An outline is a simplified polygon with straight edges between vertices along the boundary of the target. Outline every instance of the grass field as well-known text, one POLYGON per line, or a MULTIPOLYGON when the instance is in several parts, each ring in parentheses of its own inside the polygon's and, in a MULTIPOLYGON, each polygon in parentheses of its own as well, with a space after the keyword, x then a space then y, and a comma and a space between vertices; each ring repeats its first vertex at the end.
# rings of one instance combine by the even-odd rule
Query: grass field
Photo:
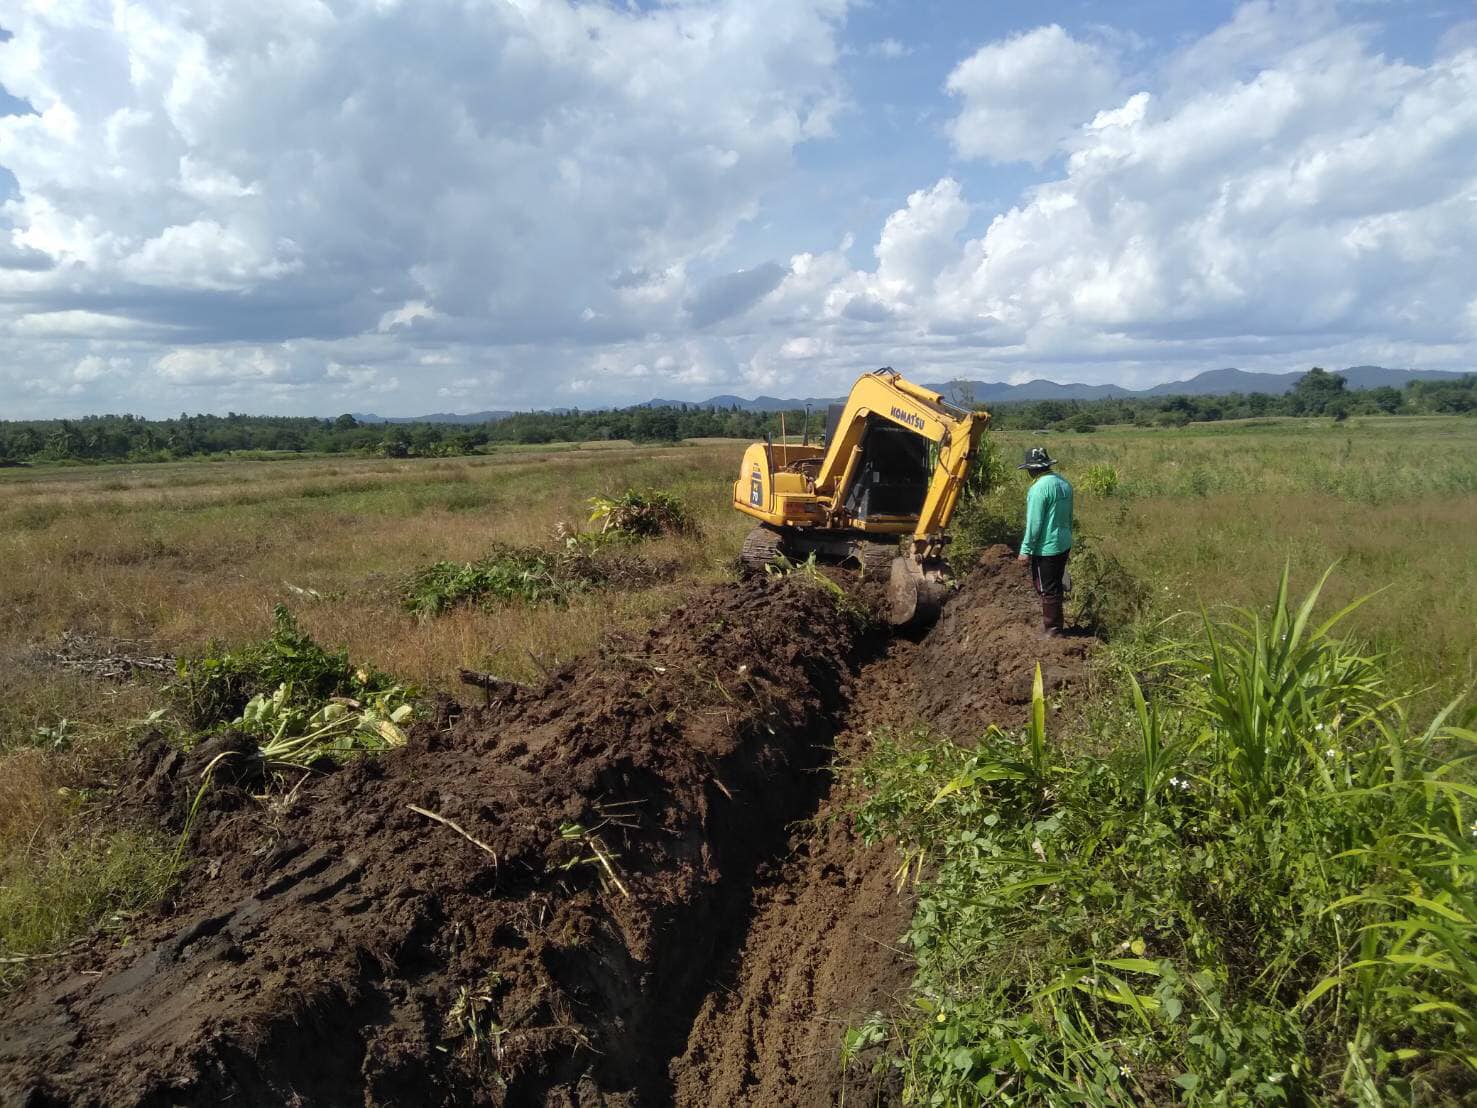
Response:
MULTIPOLYGON (((1471 420, 1417 417, 1407 420, 1265 420, 1197 425, 1174 431, 1115 429, 1082 435, 999 434, 996 441, 1012 463, 1026 446, 1046 443, 1076 487, 1079 525, 1153 588, 1159 614, 1205 605, 1262 603, 1285 563, 1292 565, 1295 583, 1308 584, 1337 560, 1326 601, 1339 606, 1358 596, 1380 592, 1350 620, 1350 630, 1394 655, 1397 666, 1415 685, 1432 687, 1425 704, 1441 702, 1477 681, 1477 425, 1471 420), (1105 478, 1117 486, 1104 494, 1105 478)), ((1012 505, 1025 485, 1022 478, 1003 498, 1012 505)))
MULTIPOLYGON (((188 656, 215 640, 233 646, 263 637, 280 602, 318 642, 425 689, 456 690, 455 671, 463 665, 525 680, 587 649, 608 629, 638 629, 678 603, 691 583, 727 575, 747 523, 728 507, 728 489, 743 443, 712 441, 672 447, 568 444, 452 460, 392 461, 335 457, 0 471, 0 848, 0 956, 41 953, 118 910, 139 907, 161 880, 155 845, 109 823, 105 785, 130 743, 152 728, 179 728, 158 680, 102 681, 60 669, 46 656, 68 632, 137 652, 188 656), (583 525, 593 496, 646 487, 668 489, 689 503, 700 534, 654 538, 641 553, 676 563, 676 576, 654 587, 586 592, 562 608, 511 603, 420 620, 402 608, 400 590, 408 574, 435 561, 473 561, 497 544, 548 545, 559 525, 583 525)), ((1261 604, 1286 561, 1302 585, 1338 561, 1327 591, 1331 603, 1384 589, 1351 619, 1351 628, 1390 654, 1428 707, 1470 688, 1477 672, 1477 420, 1403 418, 1360 421, 1274 421, 1076 434, 1000 434, 995 441, 1010 461, 1027 445, 1046 444, 1078 488, 1078 525, 1153 590, 1150 618, 1199 604, 1261 604)), ((1007 515, 1024 493, 1013 472, 994 497, 1007 515)))

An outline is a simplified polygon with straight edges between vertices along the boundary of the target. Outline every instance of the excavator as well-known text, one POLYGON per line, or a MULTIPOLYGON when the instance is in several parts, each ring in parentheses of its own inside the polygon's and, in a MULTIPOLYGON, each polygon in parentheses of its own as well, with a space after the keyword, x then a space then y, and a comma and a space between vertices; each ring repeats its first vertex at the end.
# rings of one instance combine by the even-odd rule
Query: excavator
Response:
POLYGON ((991 418, 987 412, 964 410, 886 367, 859 377, 844 403, 830 406, 824 445, 810 445, 808 420, 802 444, 774 443, 771 436, 747 447, 733 489, 733 507, 759 521, 744 541, 739 560, 757 571, 783 558, 795 561, 816 558, 860 567, 866 576, 887 575, 888 620, 900 628, 925 628, 937 618, 951 574, 944 556, 946 529, 965 483, 973 457, 991 418))

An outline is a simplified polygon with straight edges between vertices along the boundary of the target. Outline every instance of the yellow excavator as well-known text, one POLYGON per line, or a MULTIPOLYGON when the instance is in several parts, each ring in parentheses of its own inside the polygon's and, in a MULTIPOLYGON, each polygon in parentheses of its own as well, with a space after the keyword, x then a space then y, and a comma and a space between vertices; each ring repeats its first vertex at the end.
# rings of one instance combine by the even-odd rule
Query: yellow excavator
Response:
POLYGON ((791 560, 820 559, 859 566, 866 576, 887 575, 889 619, 896 627, 925 627, 937 617, 950 573, 944 557, 945 530, 956 506, 980 440, 989 423, 989 413, 961 409, 936 392, 911 383, 889 367, 860 376, 844 403, 830 407, 824 445, 810 445, 807 425, 803 444, 774 443, 771 437, 747 447, 733 491, 734 508, 760 521, 744 541, 740 557, 745 566, 759 570, 783 556, 791 560), (912 537, 900 547, 901 536, 912 537))

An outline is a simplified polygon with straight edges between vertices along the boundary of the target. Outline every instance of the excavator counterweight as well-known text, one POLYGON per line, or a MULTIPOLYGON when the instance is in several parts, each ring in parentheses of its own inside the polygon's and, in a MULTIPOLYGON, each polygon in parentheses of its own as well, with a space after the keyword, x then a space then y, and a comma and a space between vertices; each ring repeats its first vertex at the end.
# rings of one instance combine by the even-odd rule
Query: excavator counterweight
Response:
POLYGON ((890 621, 903 628, 927 625, 937 617, 950 571, 944 558, 946 531, 990 415, 965 410, 887 368, 859 377, 844 404, 834 408, 824 446, 758 442, 747 448, 733 489, 734 507, 759 521, 744 544, 741 560, 757 570, 781 555, 800 560, 814 554, 826 560, 857 565, 867 576, 887 576, 890 621))

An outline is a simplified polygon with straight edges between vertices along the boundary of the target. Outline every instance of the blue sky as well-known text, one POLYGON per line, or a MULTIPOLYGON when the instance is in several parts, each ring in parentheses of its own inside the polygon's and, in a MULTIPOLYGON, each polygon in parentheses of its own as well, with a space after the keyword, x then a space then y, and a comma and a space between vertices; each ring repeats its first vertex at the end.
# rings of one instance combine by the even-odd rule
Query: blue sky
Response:
POLYGON ((636 5, 537 0, 265 0, 261 3, 56 0, 9 15, 0 68, 0 418, 120 411, 387 412, 610 404, 721 393, 815 395, 839 391, 858 373, 888 363, 924 380, 1056 378, 1143 386, 1227 365, 1276 371, 1363 363, 1471 370, 1477 357, 1477 9, 1470 3, 1356 0, 1254 0, 1248 3, 973 3, 823 0, 716 0, 636 5))

